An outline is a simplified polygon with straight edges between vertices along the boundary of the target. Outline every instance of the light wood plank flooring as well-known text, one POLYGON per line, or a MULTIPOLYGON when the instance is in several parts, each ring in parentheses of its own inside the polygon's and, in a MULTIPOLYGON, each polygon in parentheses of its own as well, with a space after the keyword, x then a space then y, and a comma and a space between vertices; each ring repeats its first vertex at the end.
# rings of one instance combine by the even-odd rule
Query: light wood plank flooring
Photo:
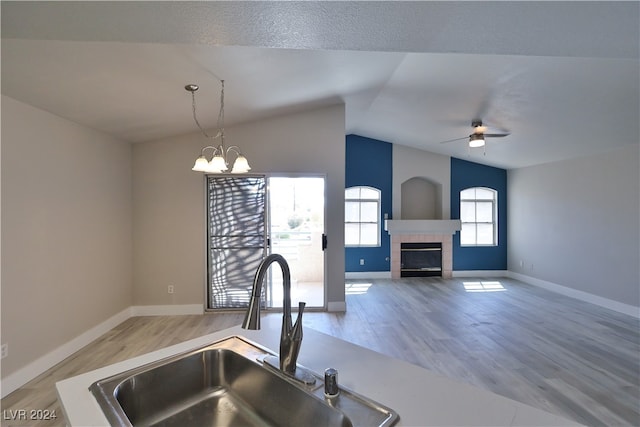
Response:
MULTIPOLYGON (((491 391, 582 423, 595 426, 640 426, 640 339, 638 319, 508 279, 467 279, 414 278, 399 280, 354 280, 347 283, 347 314, 305 312, 305 326, 312 328, 491 391)), ((93 369, 238 324, 242 321, 243 313, 222 313, 215 315, 143 317, 129 319, 96 341, 2 400, 2 410, 33 409, 51 409, 62 415, 56 399, 55 382, 93 369)), ((38 426, 63 425, 63 420, 59 418, 53 422, 26 422, 2 420, 2 426, 38 426)))

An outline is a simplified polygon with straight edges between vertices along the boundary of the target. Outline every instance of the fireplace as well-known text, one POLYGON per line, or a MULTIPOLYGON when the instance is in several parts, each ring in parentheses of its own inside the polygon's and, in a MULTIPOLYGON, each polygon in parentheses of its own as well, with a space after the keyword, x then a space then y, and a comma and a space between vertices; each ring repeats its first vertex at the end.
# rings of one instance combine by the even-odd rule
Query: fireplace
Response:
POLYGON ((391 275, 393 279, 398 279, 402 277, 402 245, 407 243, 416 244, 422 244, 426 243, 439 245, 441 249, 440 254, 441 258, 440 267, 440 271, 432 275, 441 276, 444 278, 452 278, 452 248, 453 234, 460 229, 460 220, 386 220, 386 228, 391 236, 391 275))
POLYGON ((442 276, 442 244, 438 242, 413 242, 411 243, 401 243, 401 254, 400 277, 421 277, 442 276))

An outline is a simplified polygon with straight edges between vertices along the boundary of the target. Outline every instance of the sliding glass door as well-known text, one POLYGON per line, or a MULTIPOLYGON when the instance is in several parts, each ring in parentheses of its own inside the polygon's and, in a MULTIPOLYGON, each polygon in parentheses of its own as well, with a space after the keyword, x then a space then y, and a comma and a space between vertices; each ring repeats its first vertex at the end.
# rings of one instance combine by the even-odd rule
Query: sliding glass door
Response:
MULTIPOLYGON (((324 260, 325 200, 324 191, 326 178, 317 176, 273 176, 268 178, 269 206, 269 233, 271 241, 270 252, 282 254, 290 266, 292 283, 291 289, 293 305, 297 305, 298 300, 306 302, 308 307, 325 307, 324 275, 325 259, 324 260)), ((273 271, 269 289, 267 305, 271 307, 282 307, 282 294, 281 273, 273 271)))
MULTIPOLYGON (((325 230, 325 177, 293 176, 238 175, 234 176, 207 175, 207 310, 234 309, 248 307, 253 279, 260 262, 268 253, 279 253, 286 259, 290 267, 292 303, 295 307, 300 300, 306 302, 308 307, 325 308, 324 268, 325 230)), ((282 276, 280 268, 270 268, 263 290, 263 303, 265 308, 278 308, 282 306, 283 297, 282 276)))

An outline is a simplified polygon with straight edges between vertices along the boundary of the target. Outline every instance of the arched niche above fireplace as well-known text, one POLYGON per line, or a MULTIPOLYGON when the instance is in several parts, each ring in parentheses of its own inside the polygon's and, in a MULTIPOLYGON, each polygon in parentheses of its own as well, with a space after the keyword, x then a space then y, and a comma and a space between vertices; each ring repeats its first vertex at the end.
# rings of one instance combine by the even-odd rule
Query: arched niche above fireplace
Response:
POLYGON ((401 219, 406 220, 427 220, 442 219, 442 184, 423 177, 413 177, 401 183, 401 219))

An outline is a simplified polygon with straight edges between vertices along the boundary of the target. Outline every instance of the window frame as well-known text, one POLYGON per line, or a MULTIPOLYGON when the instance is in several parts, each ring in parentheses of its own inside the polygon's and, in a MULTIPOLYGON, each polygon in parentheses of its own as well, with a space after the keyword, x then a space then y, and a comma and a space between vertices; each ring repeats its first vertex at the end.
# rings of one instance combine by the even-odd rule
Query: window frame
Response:
POLYGON ((498 246, 498 191, 489 187, 470 187, 461 190, 459 194, 460 218, 461 223, 460 238, 460 247, 493 247, 498 246), (493 229, 492 243, 478 243, 478 234, 477 230, 479 225, 491 225, 493 229), (477 221, 477 209, 479 203, 491 203, 492 213, 491 211, 492 221, 477 221), (476 232, 475 235, 475 243, 463 243, 463 236, 462 238, 463 226, 471 224, 475 225, 476 232), (463 202, 474 204, 475 221, 463 221, 462 216, 462 206, 463 202), (494 197, 492 199, 478 198, 476 192, 476 190, 490 191, 494 197), (469 190, 474 190, 474 198, 464 198, 462 193, 469 190))
POLYGON ((347 216, 345 211, 345 247, 355 248, 358 247, 381 247, 381 190, 370 186, 352 186, 345 188, 345 210, 348 202, 354 203, 358 203, 359 212, 358 214, 360 221, 348 221, 347 216), (362 224, 372 225, 376 225, 376 244, 362 244, 362 224), (362 221, 361 208, 362 203, 376 203, 377 207, 376 212, 376 221, 362 221), (348 244, 346 237, 346 226, 349 224, 358 224, 358 244, 348 244), (363 189, 377 192, 377 198, 363 198, 361 193, 363 189), (347 191, 357 189, 358 189, 360 197, 356 198, 347 197, 347 191))

